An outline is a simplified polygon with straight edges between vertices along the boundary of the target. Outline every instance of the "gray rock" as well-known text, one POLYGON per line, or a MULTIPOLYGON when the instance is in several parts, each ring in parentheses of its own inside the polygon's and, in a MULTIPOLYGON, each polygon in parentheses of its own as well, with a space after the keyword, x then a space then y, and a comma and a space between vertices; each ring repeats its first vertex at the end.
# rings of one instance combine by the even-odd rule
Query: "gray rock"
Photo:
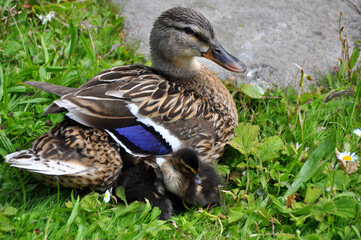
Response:
POLYGON ((351 48, 361 37, 361 15, 358 11, 361 7, 361 0, 344 1, 340 0, 306 0, 302 1, 296 0, 279 0, 275 1, 263 0, 228 0, 218 1, 214 0, 182 1, 171 0, 167 1, 157 0, 113 0, 124 6, 122 13, 126 18, 126 22, 130 37, 140 41, 139 51, 149 58, 149 46, 148 39, 153 22, 162 11, 175 6, 187 6, 200 12, 210 20, 215 30, 217 38, 228 51, 246 64, 248 68, 247 73, 243 74, 232 73, 203 58, 201 62, 218 74, 221 79, 226 79, 233 76, 240 82, 258 82, 261 86, 268 87, 273 85, 284 86, 297 86, 299 79, 299 71, 295 64, 300 66, 315 79, 321 73, 328 73, 337 63, 338 59, 341 55, 341 47, 338 28, 339 12, 343 13, 341 24, 346 27, 344 31, 348 33, 349 41, 351 48), (354 3, 357 9, 348 2, 354 3))

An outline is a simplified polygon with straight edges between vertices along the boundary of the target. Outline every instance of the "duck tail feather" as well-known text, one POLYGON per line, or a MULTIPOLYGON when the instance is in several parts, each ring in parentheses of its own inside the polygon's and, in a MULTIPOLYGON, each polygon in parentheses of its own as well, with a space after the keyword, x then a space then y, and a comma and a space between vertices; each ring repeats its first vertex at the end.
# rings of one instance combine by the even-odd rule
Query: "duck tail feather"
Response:
POLYGON ((65 95, 73 92, 77 89, 68 87, 56 85, 54 84, 36 81, 27 81, 23 83, 25 84, 42 90, 59 96, 63 96, 65 95))

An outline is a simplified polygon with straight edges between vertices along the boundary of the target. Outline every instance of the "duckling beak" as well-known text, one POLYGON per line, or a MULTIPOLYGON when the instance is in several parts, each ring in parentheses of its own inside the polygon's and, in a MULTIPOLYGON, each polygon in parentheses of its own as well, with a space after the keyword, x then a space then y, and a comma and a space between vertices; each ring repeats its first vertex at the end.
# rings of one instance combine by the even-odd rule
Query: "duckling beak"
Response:
POLYGON ((233 71, 231 72, 243 73, 247 70, 246 65, 236 58, 227 52, 218 41, 219 40, 214 40, 210 45, 210 46, 207 52, 203 52, 201 57, 204 57, 214 62, 228 70, 233 71))
POLYGON ((195 182, 197 185, 201 185, 202 183, 202 181, 198 174, 197 174, 194 176, 195 182))

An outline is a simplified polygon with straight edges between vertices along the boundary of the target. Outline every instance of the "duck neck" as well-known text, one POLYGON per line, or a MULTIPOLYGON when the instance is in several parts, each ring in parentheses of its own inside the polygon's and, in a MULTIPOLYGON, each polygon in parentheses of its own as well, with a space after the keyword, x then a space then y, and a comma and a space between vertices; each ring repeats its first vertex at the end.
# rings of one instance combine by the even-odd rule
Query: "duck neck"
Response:
POLYGON ((157 54, 152 54, 152 60, 153 66, 157 71, 170 80, 187 79, 191 79, 195 78, 203 66, 198 62, 196 57, 177 56, 172 59, 165 59, 156 55, 157 54))

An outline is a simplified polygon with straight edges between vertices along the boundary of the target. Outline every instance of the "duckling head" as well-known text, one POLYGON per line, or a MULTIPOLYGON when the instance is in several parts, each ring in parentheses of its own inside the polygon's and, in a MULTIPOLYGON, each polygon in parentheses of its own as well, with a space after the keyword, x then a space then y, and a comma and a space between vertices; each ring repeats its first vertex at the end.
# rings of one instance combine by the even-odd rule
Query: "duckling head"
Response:
POLYGON ((186 202, 193 205, 199 205, 204 206, 212 203, 216 204, 220 202, 220 195, 219 186, 221 183, 220 177, 216 172, 213 166, 207 163, 201 162, 197 154, 193 149, 183 148, 174 153, 169 159, 163 159, 157 158, 157 162, 161 167, 164 179, 163 180, 167 190, 182 199, 186 202))
POLYGON ((236 58, 227 52, 217 40, 212 26, 208 20, 203 15, 198 12, 186 7, 176 7, 165 11, 161 15, 154 23, 151 33, 150 38, 151 56, 154 68, 163 74, 173 77, 189 77, 200 71, 201 65, 196 59, 196 57, 204 57, 231 71, 241 73, 246 71, 246 66, 236 58))

